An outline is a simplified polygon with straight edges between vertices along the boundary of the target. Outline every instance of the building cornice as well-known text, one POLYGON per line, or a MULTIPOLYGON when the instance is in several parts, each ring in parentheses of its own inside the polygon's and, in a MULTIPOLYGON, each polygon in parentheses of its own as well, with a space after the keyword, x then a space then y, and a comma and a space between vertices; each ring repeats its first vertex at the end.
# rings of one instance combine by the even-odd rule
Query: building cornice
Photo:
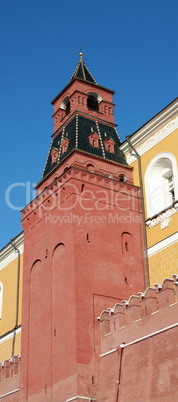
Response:
MULTIPOLYGON (((8 257, 12 254, 14 254, 16 259, 17 256, 15 254, 14 248, 10 242, 1 250, 0 251, 0 269, 2 269, 2 267, 1 265, 3 260, 8 257)), ((14 246, 21 249, 23 245, 24 239, 24 232, 22 232, 18 235, 13 239, 12 239, 14 246)))
POLYGON ((148 256, 150 257, 157 253, 162 251, 162 250, 166 249, 172 245, 178 242, 178 232, 177 232, 172 235, 168 237, 167 237, 161 241, 148 248, 148 256))
POLYGON ((158 214, 150 218, 149 218, 145 221, 148 228, 151 228, 159 224, 160 224, 161 228, 162 229, 163 229, 168 226, 169 226, 169 218, 178 212, 178 201, 177 201, 171 206, 166 208, 166 209, 162 211, 158 214))
MULTIPOLYGON (((164 109, 138 130, 130 136, 133 145, 136 149, 139 154, 142 155, 154 146, 161 140, 163 139, 173 131, 178 128, 178 97, 173 102, 164 109)), ((127 160, 129 164, 133 162, 136 159, 134 155, 130 153, 131 149, 127 141, 126 141, 120 145, 120 149, 124 152, 127 157, 127 160)))
MULTIPOLYGON (((0 344, 2 344, 4 342, 8 341, 8 340, 13 338, 14 334, 14 330, 15 329, 11 330, 6 333, 2 335, 1 334, 0 344)), ((21 334, 21 325, 19 325, 18 328, 16 328, 15 332, 17 336, 20 332, 21 334)))
MULTIPOLYGON (((104 159, 103 157, 91 154, 91 153, 81 150, 77 148, 73 148, 66 156, 63 160, 67 161, 69 159, 72 154, 77 153, 75 152, 85 155, 83 156, 87 155, 94 159, 94 160, 97 159, 105 162, 109 164, 113 164, 119 166, 129 169, 133 170, 133 167, 128 165, 123 164, 116 161, 111 160, 106 158, 104 159)), ((60 166, 59 162, 49 173, 36 184, 35 189, 38 189, 42 182, 48 178, 55 172, 55 170, 57 171, 60 166)))
POLYGON ((71 86, 72 83, 73 85, 73 82, 77 80, 85 83, 94 87, 96 87, 106 90, 112 94, 113 94, 116 92, 110 89, 93 82, 88 81, 77 77, 78 78, 75 78, 71 81, 64 87, 62 91, 60 91, 56 97, 51 101, 52 106, 55 102, 62 94, 63 93, 67 90, 69 86, 71 86))

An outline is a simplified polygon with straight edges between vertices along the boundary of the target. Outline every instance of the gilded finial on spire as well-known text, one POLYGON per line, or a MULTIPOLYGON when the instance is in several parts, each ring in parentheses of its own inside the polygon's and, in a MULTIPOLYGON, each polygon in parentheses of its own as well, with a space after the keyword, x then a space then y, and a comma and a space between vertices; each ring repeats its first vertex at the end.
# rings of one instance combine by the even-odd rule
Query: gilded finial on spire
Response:
POLYGON ((80 46, 79 60, 79 62, 83 62, 83 57, 82 46, 80 46))

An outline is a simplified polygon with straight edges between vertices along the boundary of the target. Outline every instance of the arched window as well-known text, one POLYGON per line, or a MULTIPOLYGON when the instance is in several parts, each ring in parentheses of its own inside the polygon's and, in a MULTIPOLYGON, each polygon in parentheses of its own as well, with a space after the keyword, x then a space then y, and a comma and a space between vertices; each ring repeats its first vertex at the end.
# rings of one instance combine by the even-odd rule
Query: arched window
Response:
POLYGON ((94 165, 89 163, 88 165, 87 163, 87 170, 88 170, 92 172, 94 172, 94 169, 95 171, 94 165))
POLYGON ((133 239, 130 233, 126 232, 123 232, 121 236, 122 249, 122 253, 126 255, 130 254, 129 255, 133 254, 133 239))
POLYGON ((2 311, 3 297, 3 285, 1 281, 0 284, 0 319, 2 319, 2 311))
POLYGON ((148 217, 154 216, 166 208, 172 205, 174 201, 178 198, 177 179, 177 166, 175 157, 171 153, 165 152, 154 157, 148 166, 145 175, 145 185, 146 197, 147 211, 148 217))
POLYGON ((121 182, 125 182, 127 179, 125 175, 124 174, 120 174, 119 177, 119 181, 121 182))
POLYGON ((70 112, 70 102, 69 100, 66 104, 66 114, 67 116, 70 112))
POLYGON ((87 101, 87 105, 88 109, 93 110, 98 112, 99 110, 99 103, 100 103, 102 99, 98 94, 93 92, 89 92, 88 95, 87 101))
POLYGON ((88 95, 87 104, 88 109, 96 111, 100 110, 99 109, 98 102, 96 98, 90 95, 89 97, 88 95))
POLYGON ((60 108, 65 110, 66 111, 66 115, 68 115, 70 112, 70 105, 69 96, 66 96, 62 102, 60 106, 60 108))
POLYGON ((63 171, 63 173, 67 172, 69 168, 70 167, 66 166, 63 171))

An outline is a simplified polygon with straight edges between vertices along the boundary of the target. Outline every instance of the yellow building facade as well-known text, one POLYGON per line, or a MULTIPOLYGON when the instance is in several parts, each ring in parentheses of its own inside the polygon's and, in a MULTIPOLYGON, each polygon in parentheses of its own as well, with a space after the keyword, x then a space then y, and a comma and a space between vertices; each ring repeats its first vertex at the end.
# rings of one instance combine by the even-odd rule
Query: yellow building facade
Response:
POLYGON ((20 354, 21 332, 22 291, 23 260, 23 233, 21 233, 9 243, 1 250, 0 267, 0 360, 1 362, 12 357, 13 355, 20 354))
POLYGON ((171 278, 171 276, 177 272, 178 260, 178 97, 175 100, 138 130, 127 139, 120 147, 125 154, 129 165, 133 166, 134 170, 134 184, 138 185, 142 184, 144 207, 144 217, 146 228, 146 235, 148 266, 151 287, 156 283, 160 284, 165 277, 171 278))

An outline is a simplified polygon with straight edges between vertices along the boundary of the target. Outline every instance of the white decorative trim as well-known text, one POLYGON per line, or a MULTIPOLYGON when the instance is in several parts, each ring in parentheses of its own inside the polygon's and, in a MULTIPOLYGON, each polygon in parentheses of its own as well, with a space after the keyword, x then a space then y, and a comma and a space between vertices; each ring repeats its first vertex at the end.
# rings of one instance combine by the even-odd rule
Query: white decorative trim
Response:
POLYGON ((108 355, 117 351, 117 348, 113 349, 107 352, 100 355, 100 357, 104 357, 104 356, 108 355))
POLYGON ((95 401, 97 400, 91 397, 77 396, 75 396, 71 398, 66 400, 65 402, 69 402, 79 399, 87 400, 93 402, 91 401, 95 401))
MULTIPOLYGON (((0 270, 1 270, 14 260, 17 258, 17 253, 11 243, 9 243, 1 250, 0 255, 0 270)), ((20 252, 20 254, 22 254, 24 250, 24 243, 23 245, 24 239, 24 234, 22 231, 22 233, 12 240, 14 245, 20 252)))
POLYGON ((52 138, 50 145, 46 159, 44 167, 42 174, 41 181, 43 178, 44 174, 47 164, 49 155, 51 151, 52 147, 53 140, 52 138))
POLYGON ((0 282, 0 321, 2 318, 2 311, 3 297, 3 284, 4 283, 0 282))
MULTIPOLYGON (((157 144, 169 135, 175 130, 178 128, 178 117, 176 117, 176 118, 172 120, 165 126, 150 137, 138 147, 135 147, 140 156, 141 156, 151 149, 151 148, 157 144)), ((133 163, 136 159, 135 154, 134 156, 133 153, 131 154, 126 155, 127 161, 129 165, 133 163)))
POLYGON ((106 158, 104 147, 101 134, 100 131, 99 125, 97 120, 96 122, 95 120, 96 124, 96 125, 100 141, 102 153, 104 158, 106 158))
POLYGON ((84 61, 83 62, 83 63, 88 72, 91 76, 95 84, 97 84, 97 83, 90 71, 86 65, 84 61))
POLYGON ((63 126, 63 128, 61 136, 61 140, 59 150, 58 157, 58 161, 57 161, 59 164, 61 155, 62 149, 62 143, 64 138, 65 130, 65 126, 63 126))
MULTIPOLYGON (((12 331, 8 334, 2 337, 1 336, 0 343, 1 345, 4 341, 5 342, 10 339, 14 336, 14 330, 12 331)), ((17 334, 21 333, 21 327, 17 328, 15 331, 16 335, 19 335, 17 334)))
POLYGON ((169 237, 161 241, 148 249, 148 257, 152 256, 153 255, 174 244, 178 242, 178 232, 176 232, 176 233, 169 237))
POLYGON ((95 84, 97 84, 97 83, 93 76, 86 65, 83 59, 81 61, 79 58, 79 61, 69 81, 69 83, 70 83, 72 79, 76 77, 78 70, 81 64, 82 68, 82 72, 85 74, 83 74, 86 81, 85 73, 83 71, 83 67, 84 65, 86 69, 91 76, 95 84))
POLYGON ((158 131, 152 136, 149 138, 142 144, 138 147, 138 152, 140 153, 142 149, 146 148, 145 152, 146 151, 151 148, 152 148, 153 142, 155 146, 161 140, 169 135, 171 132, 178 128, 178 115, 175 119, 171 120, 168 124, 158 131), (172 129, 173 126, 173 130, 172 129))
POLYGON ((162 230, 169 226, 170 221, 169 218, 165 218, 160 224, 160 226, 161 230, 162 230))
POLYGON ((117 130, 115 126, 114 129, 120 141, 121 141, 121 139, 119 133, 118 134, 117 130))
POLYGON ((173 328, 177 326, 178 326, 178 322, 176 323, 164 328, 149 334, 137 339, 126 344, 121 344, 120 347, 124 349, 125 348, 128 346, 130 346, 134 344, 144 340, 161 333, 173 328))
POLYGON ((84 64, 83 61, 81 64, 80 62, 82 70, 84 78, 86 81, 86 77, 83 64, 84 64))
MULTIPOLYGON (((172 102, 165 108, 155 116, 151 119, 134 133, 131 136, 132 142, 135 148, 139 147, 141 144, 141 146, 146 142, 148 138, 157 133, 161 133, 161 130, 165 130, 168 124, 175 119, 175 121, 178 117, 178 98, 177 98, 172 102)), ((126 140, 123 144, 121 144, 120 148, 129 158, 128 154, 130 153, 130 146, 126 140)))
MULTIPOLYGON (((161 223, 178 212, 178 203, 177 203, 172 207, 171 207, 164 212, 160 214, 155 218, 150 218, 150 219, 146 221, 146 225, 150 228, 151 228, 161 223)), ((162 228, 163 230, 163 227, 162 228)))
POLYGON ((2 398, 9 395, 19 391, 21 389, 18 388, 14 390, 4 394, 0 395, 0 398, 2 398))
MULTIPOLYGON (((0 263, 0 270, 1 270, 11 263, 13 261, 18 257, 17 253, 12 247, 13 251, 11 251, 11 254, 1 262, 0 263)), ((24 246, 23 243, 19 248, 18 246, 18 250, 20 251, 20 254, 22 254, 24 250, 24 246)))
POLYGON ((78 114, 76 114, 76 140, 75 147, 78 148, 78 114))

